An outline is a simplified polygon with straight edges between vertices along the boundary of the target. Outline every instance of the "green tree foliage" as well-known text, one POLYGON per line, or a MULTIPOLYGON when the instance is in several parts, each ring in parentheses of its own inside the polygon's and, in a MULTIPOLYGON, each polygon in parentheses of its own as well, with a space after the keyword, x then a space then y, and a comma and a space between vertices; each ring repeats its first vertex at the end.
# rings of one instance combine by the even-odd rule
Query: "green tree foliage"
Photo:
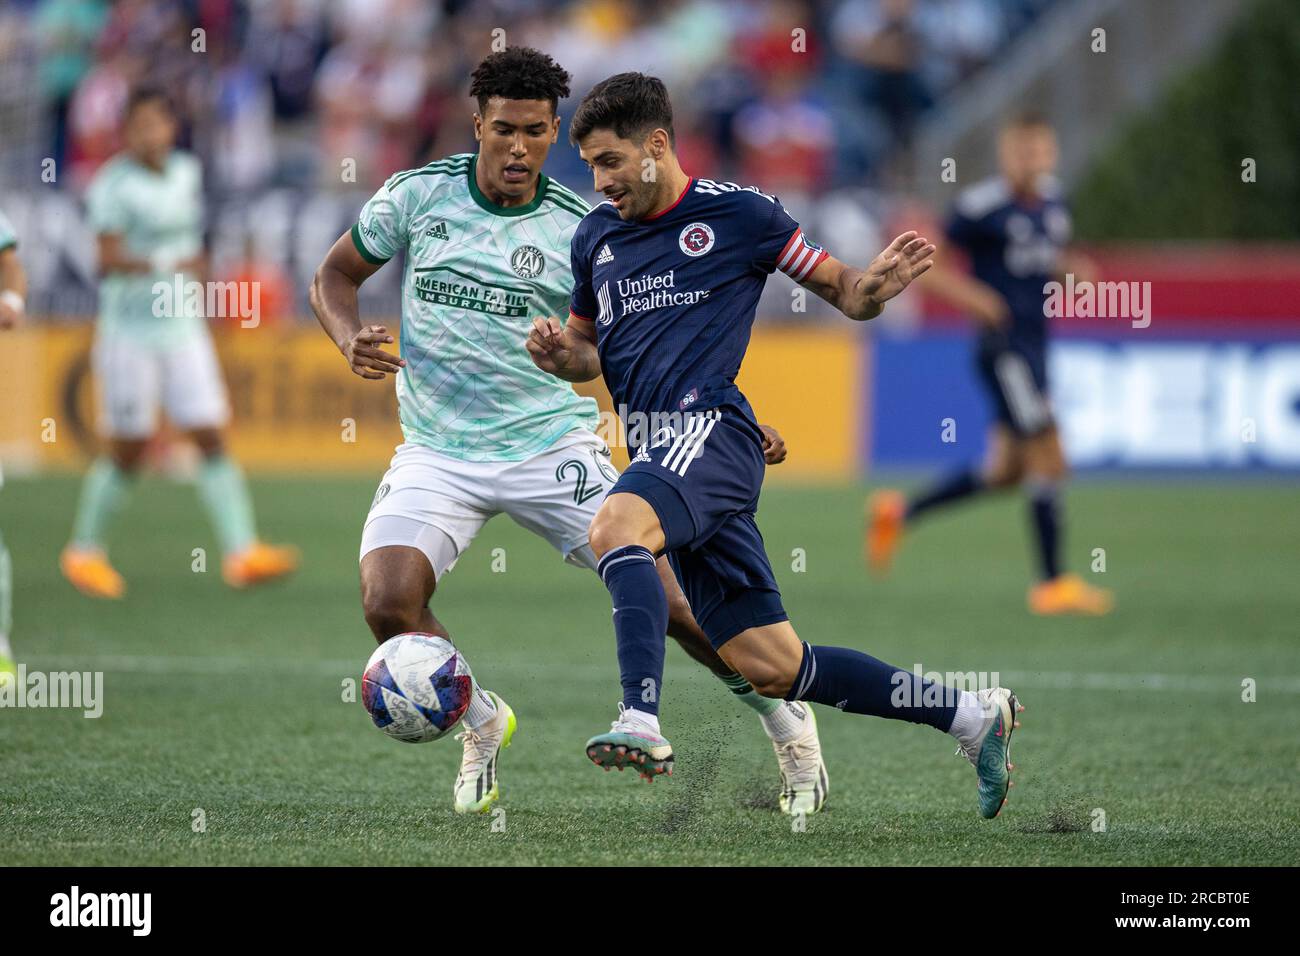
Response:
POLYGON ((1128 122, 1116 140, 1086 172, 1073 196, 1078 233, 1085 240, 1146 239, 1300 240, 1300 9, 1293 0, 1260 0, 1247 8, 1216 51, 1172 85, 1152 108, 1128 122), (1254 182, 1243 182, 1243 160, 1255 160, 1254 182))

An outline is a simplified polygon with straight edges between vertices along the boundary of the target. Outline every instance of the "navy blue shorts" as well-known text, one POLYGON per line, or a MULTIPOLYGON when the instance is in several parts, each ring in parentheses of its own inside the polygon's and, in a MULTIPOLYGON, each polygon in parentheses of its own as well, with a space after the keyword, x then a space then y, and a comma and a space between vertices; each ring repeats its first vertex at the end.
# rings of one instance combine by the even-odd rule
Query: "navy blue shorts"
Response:
POLYGON ((1010 346, 999 346, 982 342, 977 355, 977 363, 982 383, 994 407, 996 419, 1019 437, 1026 438, 1040 434, 1054 425, 1048 394, 1045 356, 1010 346))
POLYGON ((609 493, 634 493, 650 504, 657 514, 666 539, 665 552, 697 621, 715 649, 745 629, 788 620, 755 517, 765 467, 758 427, 738 410, 728 407, 693 412, 658 430, 649 443, 641 447, 609 493))

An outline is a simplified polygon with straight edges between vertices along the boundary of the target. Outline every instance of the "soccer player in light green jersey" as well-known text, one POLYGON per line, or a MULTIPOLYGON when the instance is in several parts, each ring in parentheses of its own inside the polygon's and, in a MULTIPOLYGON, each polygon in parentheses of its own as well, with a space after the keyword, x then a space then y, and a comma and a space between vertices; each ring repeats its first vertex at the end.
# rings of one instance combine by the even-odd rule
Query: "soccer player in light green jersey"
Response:
POLYGON ((88 191, 88 212, 97 240, 101 285, 94 358, 101 431, 108 451, 94 462, 83 484, 72 539, 59 560, 64 576, 85 594, 101 598, 121 598, 126 584, 106 556, 107 521, 121 506, 156 428, 160 405, 174 426, 186 433, 202 453, 197 486, 223 552, 223 577, 233 587, 244 587, 290 573, 298 562, 294 550, 261 544, 256 535, 252 506, 241 469, 226 452, 223 430, 229 416, 227 396, 205 318, 187 306, 189 298, 159 293, 200 277, 203 267, 201 171, 197 158, 175 149, 178 125, 166 95, 154 88, 135 91, 128 102, 123 133, 126 149, 99 169, 88 191))
MULTIPOLYGON (((596 570, 587 527, 617 475, 597 429, 597 403, 534 366, 524 346, 534 315, 567 315, 571 289, 569 239, 590 207, 577 194, 539 172, 559 131, 558 101, 569 94, 569 74, 540 51, 514 46, 487 57, 474 72, 470 92, 477 100, 474 128, 479 149, 392 176, 366 204, 355 227, 336 242, 315 275, 310 298, 317 317, 356 375, 377 381, 395 375, 403 438, 379 487, 362 533, 360 572, 364 615, 378 642, 412 630, 450 637, 428 606, 435 589, 489 518, 502 513, 549 541, 569 563, 596 570), (384 348, 396 339, 385 326, 361 324, 357 296, 360 285, 399 252, 405 252, 399 356, 384 348)), ((762 698, 719 658, 698 626, 667 562, 659 562, 670 606, 669 634, 758 714, 780 760, 779 807, 789 814, 814 812, 825 798, 827 778, 812 712, 803 705, 762 698)), ((457 812, 484 812, 498 796, 497 759, 515 731, 515 715, 499 696, 476 685, 461 737, 465 754, 452 794, 457 812)), ((779 435, 768 429, 765 455, 772 464, 786 456, 779 435)))
MULTIPOLYGON (((18 239, 15 230, 6 216, 0 211, 0 331, 14 328, 22 322, 25 312, 26 276, 17 252, 18 239)), ((7 675, 17 676, 13 655, 9 641, 12 624, 12 564, 10 554, 0 532, 0 681, 7 675)), ((0 487, 3 487, 3 473, 0 469, 0 487)))

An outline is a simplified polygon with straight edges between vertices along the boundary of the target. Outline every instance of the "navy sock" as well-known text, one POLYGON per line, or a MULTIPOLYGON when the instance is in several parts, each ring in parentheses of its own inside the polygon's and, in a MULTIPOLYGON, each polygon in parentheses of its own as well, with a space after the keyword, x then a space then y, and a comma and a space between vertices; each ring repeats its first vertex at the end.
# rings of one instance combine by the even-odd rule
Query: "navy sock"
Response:
POLYGON ((656 567, 654 555, 643 546, 629 545, 606 552, 596 568, 612 597, 613 613, 624 705, 642 712, 657 715, 663 673, 668 613, 666 597, 656 567))
POLYGON ((1058 487, 1054 482, 1032 482, 1028 484, 1030 500, 1030 509, 1034 527, 1041 573, 1044 580, 1051 580, 1060 574, 1060 513, 1058 487))
POLYGON ((948 476, 922 494, 909 502, 906 513, 906 520, 910 521, 920 514, 937 506, 956 501, 981 491, 985 485, 978 471, 974 469, 967 469, 948 476))
POLYGON ((803 642, 803 657, 795 682, 786 699, 812 701, 836 707, 844 711, 929 725, 944 732, 949 730, 955 716, 959 692, 888 664, 856 650, 837 647, 813 646, 803 642))

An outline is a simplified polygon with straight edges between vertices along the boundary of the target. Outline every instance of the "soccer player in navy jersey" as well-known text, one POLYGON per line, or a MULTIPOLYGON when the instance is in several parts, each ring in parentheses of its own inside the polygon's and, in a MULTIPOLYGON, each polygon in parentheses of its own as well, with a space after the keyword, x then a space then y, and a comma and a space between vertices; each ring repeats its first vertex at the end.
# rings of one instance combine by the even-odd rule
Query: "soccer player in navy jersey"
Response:
POLYGON ((1011 118, 999 135, 999 175, 971 186, 958 195, 947 226, 948 239, 971 257, 972 275, 940 267, 926 280, 929 291, 973 316, 977 329, 975 363, 996 418, 990 430, 987 460, 980 466, 962 468, 908 500, 892 489, 880 492, 869 502, 868 558, 875 571, 887 570, 904 529, 933 509, 962 501, 984 492, 1023 487, 1027 497, 1040 578, 1028 593, 1027 604, 1035 614, 1105 614, 1113 606, 1110 591, 1093 587, 1064 569, 1061 558, 1061 489, 1068 471, 1048 397, 1045 286, 1065 273, 1091 271, 1088 263, 1068 251, 1072 221, 1053 177, 1058 151, 1054 130, 1041 114, 1027 113, 1011 118))
POLYGON ((766 276, 778 268, 857 321, 879 316, 882 305, 930 267, 934 246, 911 231, 898 236, 865 270, 846 266, 808 239, 775 198, 753 189, 691 177, 681 169, 674 151, 671 103, 661 80, 638 73, 622 73, 600 83, 581 100, 569 134, 593 172, 595 189, 607 198, 581 221, 570 244, 574 287, 569 320, 536 319, 526 345, 537 367, 570 381, 588 381, 602 374, 631 434, 640 431, 645 440, 596 513, 589 539, 611 597, 623 696, 612 730, 588 740, 587 756, 604 768, 631 766, 647 779, 672 770, 673 753, 659 726, 667 605, 655 558, 665 552, 701 627, 724 661, 767 697, 819 702, 850 712, 927 724, 954 736, 978 772, 980 812, 990 818, 1000 811, 1010 782, 1009 742, 1019 704, 1004 687, 972 693, 944 687, 852 649, 810 645, 799 639, 785 612, 755 519, 763 473, 762 437, 748 401, 735 385, 766 276))

